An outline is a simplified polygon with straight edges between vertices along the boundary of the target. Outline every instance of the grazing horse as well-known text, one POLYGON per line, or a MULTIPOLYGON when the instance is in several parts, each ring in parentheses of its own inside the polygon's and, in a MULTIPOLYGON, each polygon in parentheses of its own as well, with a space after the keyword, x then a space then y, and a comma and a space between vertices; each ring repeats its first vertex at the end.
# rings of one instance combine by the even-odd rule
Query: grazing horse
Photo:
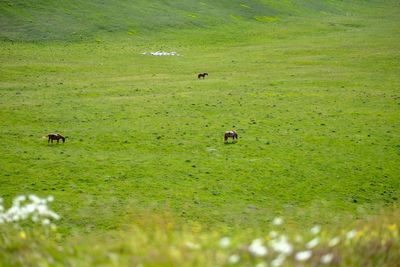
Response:
POLYGON ((226 143, 228 142, 228 138, 231 137, 233 140, 233 142, 236 138, 236 140, 238 139, 238 135, 237 135, 236 131, 232 130, 230 131, 226 131, 224 134, 224 142, 226 143))
POLYGON ((47 135, 48 139, 48 144, 51 141, 52 144, 55 139, 57 142, 58 144, 60 139, 64 142, 62 143, 65 143, 65 139, 68 137, 65 137, 57 133, 51 133, 47 135))
POLYGON ((208 73, 202 73, 198 74, 198 79, 203 78, 204 79, 207 75, 208 77, 208 73))

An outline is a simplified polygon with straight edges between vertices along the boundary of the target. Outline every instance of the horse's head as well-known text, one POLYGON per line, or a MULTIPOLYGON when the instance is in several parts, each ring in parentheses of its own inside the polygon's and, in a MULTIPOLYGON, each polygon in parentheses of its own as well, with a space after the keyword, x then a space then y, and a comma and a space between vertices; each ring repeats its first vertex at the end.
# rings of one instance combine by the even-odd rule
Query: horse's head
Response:
POLYGON ((61 137, 63 141, 64 144, 65 142, 65 140, 69 137, 67 136, 63 137, 61 137))

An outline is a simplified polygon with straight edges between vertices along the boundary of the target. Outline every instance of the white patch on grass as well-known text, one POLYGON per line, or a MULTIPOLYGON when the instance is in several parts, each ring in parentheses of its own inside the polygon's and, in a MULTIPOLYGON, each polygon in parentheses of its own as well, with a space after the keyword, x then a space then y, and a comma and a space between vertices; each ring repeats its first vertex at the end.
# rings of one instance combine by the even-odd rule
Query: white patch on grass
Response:
POLYGON ((282 265, 286 259, 286 255, 285 254, 281 254, 273 260, 271 262, 271 266, 273 267, 277 267, 282 266, 282 265))
POLYGON ((307 251, 303 251, 296 253, 295 258, 298 261, 305 261, 309 259, 312 255, 312 251, 308 250, 307 251))
POLYGON ((249 252, 253 255, 258 257, 262 257, 267 255, 268 254, 268 250, 264 245, 263 247, 262 240, 260 239, 256 239, 252 241, 252 242, 248 248, 249 252))
POLYGON ((53 201, 54 197, 50 196, 42 199, 34 195, 29 195, 27 198, 25 195, 21 195, 14 198, 12 205, 9 209, 5 209, 3 205, 3 201, 4 200, 0 199, 0 224, 7 223, 17 223, 24 220, 31 219, 32 222, 37 222, 41 221, 43 225, 50 225, 51 220, 56 220, 60 219, 60 216, 54 212, 48 207, 47 203, 53 201))
POLYGON ((278 226, 283 224, 283 219, 280 217, 276 217, 275 219, 274 217, 273 224, 274 225, 278 226))
POLYGON ((229 256, 228 259, 228 263, 233 264, 235 264, 239 262, 240 260, 240 259, 239 255, 234 254, 234 255, 229 256))
POLYGON ((335 237, 333 238, 328 242, 328 246, 331 247, 333 247, 339 244, 340 240, 340 239, 339 237, 335 237))
POLYGON ((326 264, 332 263, 330 262, 333 260, 334 256, 332 253, 328 253, 328 254, 322 256, 321 259, 321 263, 326 264))
POLYGON ((230 246, 231 242, 229 237, 224 237, 222 238, 221 238, 219 242, 219 246, 222 248, 228 248, 230 246))
POLYGON ((287 237, 283 235, 281 235, 277 240, 275 239, 270 241, 269 244, 272 249, 276 252, 287 255, 291 254, 293 250, 293 246, 289 243, 287 237))
POLYGON ((277 237, 278 235, 279 234, 275 231, 270 231, 269 233, 269 237, 273 238, 273 239, 277 237))
POLYGON ((320 239, 319 238, 315 238, 313 239, 306 244, 306 247, 309 249, 311 249, 315 247, 319 244, 320 239))
POLYGON ((143 52, 142 55, 146 55, 159 56, 181 56, 176 52, 169 52, 161 51, 157 51, 155 52, 143 52))
POLYGON ((356 230, 352 230, 348 232, 347 232, 346 236, 347 240, 351 240, 352 239, 356 236, 357 232, 356 230))
POLYGON ((315 235, 319 233, 321 230, 321 226, 317 225, 316 225, 310 229, 310 232, 315 235))

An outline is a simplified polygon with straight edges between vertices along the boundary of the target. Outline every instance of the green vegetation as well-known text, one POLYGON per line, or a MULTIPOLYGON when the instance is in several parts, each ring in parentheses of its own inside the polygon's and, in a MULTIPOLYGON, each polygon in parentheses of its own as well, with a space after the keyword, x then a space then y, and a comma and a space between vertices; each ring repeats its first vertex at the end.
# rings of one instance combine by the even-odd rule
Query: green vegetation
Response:
POLYGON ((398 204, 400 195, 399 163, 400 151, 400 94, 400 5, 395 1, 172 1, 99 1, 42 1, 1 1, 0 6, 0 140, 0 194, 8 205, 15 195, 33 193, 43 196, 53 195, 56 200, 52 208, 61 215, 57 230, 64 236, 87 233, 95 235, 144 219, 150 214, 169 214, 179 227, 197 222, 207 229, 243 234, 244 228, 260 234, 266 231, 274 217, 283 216, 291 227, 302 228, 317 223, 324 226, 343 225, 355 219, 362 219, 398 204), (69 137, 65 144, 48 144, 44 136, 51 132, 59 132, 69 137), (223 131, 236 128, 240 140, 234 144, 223 144, 223 131), (141 54, 156 51, 175 51, 182 56, 159 57, 141 54), (205 80, 197 80, 197 73, 207 71, 210 75, 205 80))
POLYGON ((131 225, 116 233, 100 236, 93 236, 61 238, 56 232, 43 229, 35 231, 0 227, 0 251, 6 251, 1 262, 6 266, 145 266, 332 266, 374 266, 387 267, 398 266, 400 259, 399 223, 398 213, 391 213, 388 215, 372 218, 361 224, 356 225, 356 229, 331 227, 326 229, 317 225, 310 229, 296 230, 280 225, 270 226, 271 231, 262 236, 257 236, 251 231, 242 231, 238 236, 222 235, 218 232, 206 231, 196 224, 181 228, 172 223, 169 219, 151 216, 145 220, 131 225))
MULTIPOLYGON (((189 0, 167 1, 154 1, 138 0, 134 2, 123 0, 114 0, 104 1, 100 0, 86 1, 67 1, 41 0, 37 1, 5 0, 0 3, 0 37, 6 40, 35 41, 55 40, 72 41, 80 40, 99 35, 113 35, 123 33, 133 35, 138 34, 142 35, 157 32, 161 29, 166 30, 179 30, 183 28, 191 30, 195 28, 208 29, 212 26, 221 25, 221 24, 230 26, 235 18, 246 21, 254 21, 254 17, 303 15, 311 12, 315 15, 324 12, 339 14, 346 10, 367 6, 370 4, 357 5, 343 4, 339 2, 303 1, 250 1, 245 4, 243 1, 233 0, 212 1, 208 0, 200 1, 189 0)), ((179 32, 175 37, 181 37, 179 32)))

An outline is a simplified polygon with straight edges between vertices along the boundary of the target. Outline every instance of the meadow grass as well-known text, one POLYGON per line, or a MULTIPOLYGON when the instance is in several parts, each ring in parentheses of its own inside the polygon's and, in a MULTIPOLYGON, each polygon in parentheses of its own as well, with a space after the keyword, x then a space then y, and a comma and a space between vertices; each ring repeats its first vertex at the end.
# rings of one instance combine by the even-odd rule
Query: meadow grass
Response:
MULTIPOLYGON (((241 2, 222 1, 211 8, 200 8, 203 13, 211 9, 211 15, 204 17, 193 11, 193 1, 167 6, 161 2, 140 2, 140 11, 131 6, 126 11, 135 10, 133 23, 103 20, 82 1, 72 12, 63 1, 59 6, 68 12, 54 13, 64 24, 54 22, 46 28, 40 13, 48 3, 17 7, 1 3, 0 95, 0 150, 0 195, 9 203, 16 194, 55 195, 54 209, 61 215, 58 232, 65 234, 89 232, 94 235, 122 227, 133 218, 139 221, 151 214, 170 214, 178 225, 197 223, 208 229, 226 229, 239 234, 246 229, 262 233, 275 216, 283 216, 289 225, 299 228, 317 223, 326 226, 342 224, 378 213, 384 208, 398 205, 399 191, 399 53, 399 6, 395 1, 335 2, 300 2, 296 5, 260 0, 258 8, 241 2), (48 144, 44 136, 50 132, 59 132, 69 137, 65 144, 48 144), (223 144, 223 131, 236 128, 240 140, 234 144, 223 144), (95 24, 67 21, 69 11, 82 19, 89 10, 95 24), (181 57, 152 57, 142 52, 177 51, 181 57), (34 26, 21 20, 26 12, 31 12, 34 26), (210 75, 205 80, 197 80, 197 73, 207 71, 210 75), (147 16, 160 18, 151 21, 147 16), (81 36, 75 39, 74 30, 81 36)), ((110 1, 112 8, 101 12, 114 19, 123 2, 110 1)), ((207 7, 212 1, 202 1, 207 7)))
POLYGON ((390 267, 397 266, 400 259, 399 251, 400 247, 398 213, 393 211, 376 217, 371 217, 362 222, 345 226, 331 226, 327 228, 316 225, 311 228, 295 229, 289 226, 280 218, 275 218, 274 223, 269 226, 270 230, 261 235, 250 230, 240 232, 233 235, 229 232, 210 231, 205 229, 199 224, 176 225, 171 217, 161 217, 150 214, 143 220, 134 222, 116 232, 110 232, 102 236, 90 234, 84 237, 78 236, 63 238, 54 228, 10 227, 0 225, 0 251, 4 252, 0 262, 6 266, 259 266, 384 266, 390 267))

